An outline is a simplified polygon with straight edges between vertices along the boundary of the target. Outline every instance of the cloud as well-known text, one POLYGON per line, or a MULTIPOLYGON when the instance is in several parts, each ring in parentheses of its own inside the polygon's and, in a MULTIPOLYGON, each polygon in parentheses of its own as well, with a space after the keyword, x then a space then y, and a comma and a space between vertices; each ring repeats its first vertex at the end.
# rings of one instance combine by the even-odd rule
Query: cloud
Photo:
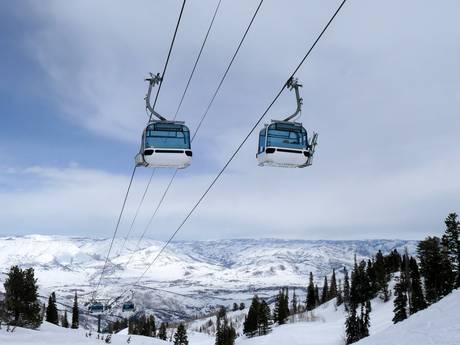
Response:
MULTIPOLYGON (((441 159, 414 169, 409 169, 399 174, 383 174, 370 177, 365 174, 347 173, 337 173, 321 177, 317 173, 299 170, 292 179, 276 180, 277 169, 254 168, 248 172, 235 169, 224 175, 181 231, 179 238, 198 239, 229 237, 260 237, 343 238, 382 237, 417 238, 441 230, 442 219, 458 201, 460 193, 460 183, 457 178, 460 164, 452 165, 441 159), (441 181, 445 183, 430 184, 426 181, 441 181), (401 227, 406 228, 406 232, 400 232, 401 227)), ((26 190, 0 193, 0 227, 5 230, 22 228, 22 232, 63 233, 77 235, 111 235, 128 181, 126 177, 102 171, 71 167, 67 168, 41 167, 34 166, 23 170, 19 176, 34 183, 26 190)), ((182 171, 178 176, 147 236, 162 239, 167 238, 181 222, 213 177, 212 174, 193 175, 182 171)), ((140 212, 133 234, 134 238, 142 232, 170 176, 160 173, 154 176, 150 191, 140 212)), ((133 216, 150 171, 139 171, 120 228, 119 236, 124 236, 133 216)))

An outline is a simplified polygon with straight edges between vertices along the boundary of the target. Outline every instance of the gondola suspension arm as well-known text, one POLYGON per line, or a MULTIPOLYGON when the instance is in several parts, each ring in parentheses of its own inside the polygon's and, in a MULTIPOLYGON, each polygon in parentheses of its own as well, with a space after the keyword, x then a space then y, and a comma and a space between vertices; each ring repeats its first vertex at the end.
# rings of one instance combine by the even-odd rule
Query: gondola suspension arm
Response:
POLYGON ((295 78, 291 77, 286 83, 286 86, 291 90, 295 89, 295 93, 297 104, 297 106, 296 111, 285 119, 282 121, 289 121, 294 118, 301 112, 301 108, 303 103, 303 99, 300 96, 299 88, 303 86, 297 82, 299 81, 295 78))
POLYGON ((149 73, 150 77, 144 80, 149 82, 149 85, 147 93, 145 97, 146 107, 150 112, 151 114, 155 116, 162 121, 166 121, 167 119, 162 116, 154 110, 150 103, 151 92, 153 88, 155 85, 160 83, 162 79, 162 78, 158 72, 156 75, 149 73))

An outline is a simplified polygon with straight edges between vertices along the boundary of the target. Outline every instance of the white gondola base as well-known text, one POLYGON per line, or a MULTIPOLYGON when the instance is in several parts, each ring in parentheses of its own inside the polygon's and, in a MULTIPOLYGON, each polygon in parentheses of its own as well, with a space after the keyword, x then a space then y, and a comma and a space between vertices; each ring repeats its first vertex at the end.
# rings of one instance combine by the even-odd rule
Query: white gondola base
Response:
POLYGON ((279 148, 271 147, 267 147, 264 151, 256 155, 258 162, 258 166, 282 167, 289 168, 302 168, 308 166, 310 154, 310 150, 302 150, 279 148))
POLYGON ((149 148, 144 150, 143 154, 139 153, 136 155, 135 160, 137 166, 143 166, 153 168, 173 168, 182 169, 187 167, 191 165, 192 157, 192 150, 165 149, 159 149, 149 148))

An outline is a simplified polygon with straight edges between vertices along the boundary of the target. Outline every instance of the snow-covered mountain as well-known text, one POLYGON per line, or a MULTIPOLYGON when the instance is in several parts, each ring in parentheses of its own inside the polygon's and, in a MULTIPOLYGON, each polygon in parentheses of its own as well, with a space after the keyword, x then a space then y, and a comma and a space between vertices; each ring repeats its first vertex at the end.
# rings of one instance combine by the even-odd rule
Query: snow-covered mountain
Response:
MULTIPOLYGON (((307 283, 309 271, 313 272, 319 283, 333 268, 352 267, 355 253, 358 258, 368 258, 380 249, 385 253, 394 249, 403 251, 406 246, 411 253, 415 250, 417 241, 392 240, 338 241, 320 241, 265 239, 239 239, 233 240, 199 241, 184 241, 171 243, 139 282, 138 277, 144 273, 164 243, 152 240, 144 240, 140 249, 135 251, 136 241, 128 241, 123 247, 123 240, 115 240, 113 252, 97 293, 97 299, 112 299, 124 291, 133 291, 125 294, 121 300, 133 297, 139 308, 155 312, 158 317, 165 319, 185 318, 192 315, 209 312, 217 305, 230 305, 234 302, 247 302, 255 292, 267 299, 274 295, 281 286, 296 287, 300 296, 307 283)), ((78 291, 81 302, 87 302, 98 283, 110 243, 110 239, 99 239, 53 236, 31 235, 22 237, 0 237, 0 269, 4 273, 14 264, 35 269, 42 296, 46 296, 52 291, 56 291, 59 301, 69 303, 73 297, 74 291, 78 291)), ((1 275, 0 282, 5 278, 1 275)))

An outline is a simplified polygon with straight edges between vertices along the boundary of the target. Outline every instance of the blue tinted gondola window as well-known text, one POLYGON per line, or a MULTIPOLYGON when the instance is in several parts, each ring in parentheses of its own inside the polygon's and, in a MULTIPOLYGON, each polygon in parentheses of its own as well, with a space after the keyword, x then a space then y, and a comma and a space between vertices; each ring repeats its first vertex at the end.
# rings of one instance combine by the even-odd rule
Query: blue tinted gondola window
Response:
POLYGON ((190 133, 187 127, 183 125, 175 124, 152 124, 147 127, 145 139, 145 147, 165 148, 190 149, 190 133))
POLYGON ((259 144, 258 153, 263 152, 265 148, 266 131, 265 128, 264 129, 260 131, 259 138, 259 144))
POLYGON ((308 144, 307 138, 307 134, 305 130, 302 126, 296 125, 290 125, 276 123, 269 126, 267 133, 267 147, 281 147, 288 148, 303 149, 307 148, 308 144))

